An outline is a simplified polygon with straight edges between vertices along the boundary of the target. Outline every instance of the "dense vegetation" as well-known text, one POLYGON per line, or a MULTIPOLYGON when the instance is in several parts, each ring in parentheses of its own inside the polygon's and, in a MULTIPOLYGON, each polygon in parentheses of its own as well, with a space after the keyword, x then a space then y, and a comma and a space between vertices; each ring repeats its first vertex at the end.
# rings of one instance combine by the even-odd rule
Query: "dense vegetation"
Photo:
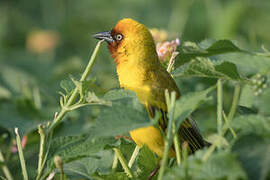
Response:
MULTIPOLYGON (((136 145, 128 138, 128 130, 158 123, 155 119, 149 119, 146 111, 132 92, 122 90, 118 86, 113 64, 104 45, 99 44, 93 54, 95 43, 90 37, 92 33, 110 29, 121 17, 131 17, 151 27, 159 26, 166 30, 166 41, 177 37, 172 32, 182 32, 181 42, 176 51, 179 52, 171 72, 183 95, 170 108, 169 114, 175 112, 169 119, 178 126, 189 114, 197 121, 203 135, 213 145, 187 157, 184 144, 179 159, 170 159, 162 179, 270 179, 270 92, 268 80, 270 76, 270 38, 267 28, 270 22, 268 14, 270 4, 267 0, 258 2, 248 1, 170 1, 165 4, 161 1, 148 3, 117 1, 113 4, 102 1, 91 2, 85 1, 29 1, 32 3, 0 1, 0 46, 0 145, 1 177, 9 179, 23 179, 27 175, 29 179, 44 179, 48 176, 71 179, 127 179, 131 175, 136 179, 146 179, 156 166, 159 160, 147 147, 141 148, 132 168, 124 168, 116 159, 115 150, 120 150, 125 160, 129 161, 136 145), (19 157, 16 141, 20 144, 21 139, 23 156, 19 157), (26 171, 21 169, 22 157, 25 159, 26 171), (90 47, 90 64, 86 61, 90 47), (13 130, 17 126, 20 137, 13 130), (223 40, 205 39, 205 37, 215 38, 223 40), (161 11, 171 15, 162 16, 161 11), (122 7, 118 12, 114 11, 122 7), (148 13, 150 6, 152 11, 148 13)), ((163 61, 165 68, 169 61, 163 61)), ((173 139, 164 137, 168 142, 173 139)))

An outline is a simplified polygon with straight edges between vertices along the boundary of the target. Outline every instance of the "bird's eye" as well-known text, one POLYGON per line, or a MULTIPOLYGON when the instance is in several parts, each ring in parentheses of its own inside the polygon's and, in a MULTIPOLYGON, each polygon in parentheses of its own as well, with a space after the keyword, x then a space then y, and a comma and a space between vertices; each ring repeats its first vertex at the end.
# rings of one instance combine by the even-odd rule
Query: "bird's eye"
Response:
POLYGON ((116 40, 118 41, 122 40, 123 36, 121 34, 117 34, 115 37, 116 40))

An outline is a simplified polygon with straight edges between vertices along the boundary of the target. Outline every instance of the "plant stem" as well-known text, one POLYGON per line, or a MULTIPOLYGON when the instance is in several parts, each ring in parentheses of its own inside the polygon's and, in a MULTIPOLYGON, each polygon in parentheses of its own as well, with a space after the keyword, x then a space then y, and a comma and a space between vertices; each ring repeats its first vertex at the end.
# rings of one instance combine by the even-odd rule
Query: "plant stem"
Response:
POLYGON ((15 128, 16 139, 17 147, 19 155, 19 157, 21 165, 23 175, 24 179, 24 180, 28 180, 28 177, 26 167, 25 161, 22 148, 21 141, 18 131, 18 128, 15 128))
POLYGON ((241 84, 237 84, 235 87, 234 91, 233 100, 230 111, 228 117, 228 122, 230 122, 233 118, 236 111, 239 99, 241 86, 239 85, 241 84))
POLYGON ((214 151, 215 149, 222 139, 222 138, 225 134, 229 128, 230 125, 229 122, 225 124, 222 128, 221 134, 220 135, 208 149, 202 158, 203 163, 204 162, 207 161, 207 160, 214 151))
POLYGON ((8 180, 13 180, 13 178, 8 168, 5 164, 5 160, 2 152, 0 148, 0 161, 2 168, 4 174, 7 179, 8 180))
POLYGON ((139 152, 140 148, 137 144, 130 159, 128 165, 129 168, 131 168, 134 163, 139 152))
MULTIPOLYGON (((164 141, 164 150, 163 157, 161 162, 161 166, 158 178, 158 180, 162 180, 165 170, 165 169, 167 165, 168 157, 171 146, 173 140, 172 131, 172 126, 174 119, 175 102, 176 98, 176 92, 172 92, 171 94, 171 98, 170 100, 166 100, 166 102, 170 102, 170 104, 167 104, 169 116, 169 120, 167 130, 167 135, 165 140, 164 141)), ((168 93, 168 91, 165 92, 165 95, 166 99, 168 96, 166 93, 168 93)))
POLYGON ((191 179, 189 178, 188 177, 188 143, 185 141, 182 146, 183 152, 182 150, 183 160, 184 166, 185 178, 187 179, 191 179))
POLYGON ((41 125, 39 125, 38 128, 38 132, 40 136, 40 149, 39 153, 38 166, 38 174, 40 174, 42 169, 41 167, 42 167, 43 156, 44 152, 45 136, 44 131, 41 125))
POLYGON ((175 123, 173 123, 174 139, 174 144, 176 156, 176 160, 178 165, 182 164, 181 163, 181 151, 179 141, 178 134, 176 130, 175 123))
MULTIPOLYGON (((62 108, 59 114, 54 118, 53 122, 49 125, 48 129, 46 129, 45 134, 44 142, 48 142, 49 145, 52 138, 53 131, 55 128, 61 121, 64 118, 65 114, 69 112, 70 111, 69 107, 73 105, 75 102, 79 94, 79 89, 76 87, 69 98, 67 102, 62 108)), ((89 62, 80 79, 81 82, 85 81, 90 73, 92 69, 96 59, 98 53, 102 42, 104 41, 102 40, 97 43, 97 44, 89 60, 89 62)), ((40 148, 40 153, 38 167, 38 173, 36 178, 37 180, 40 179, 47 157, 48 151, 49 153, 49 148, 47 148, 45 157, 44 158, 44 154, 42 151, 44 150, 47 143, 41 143, 40 148)))
POLYGON ((221 135, 222 123, 222 117, 223 101, 222 86, 222 80, 220 79, 218 79, 217 84, 217 130, 219 135, 221 135))
POLYGON ((169 61, 169 63, 167 67, 167 70, 170 74, 173 68, 173 64, 174 66, 176 56, 180 53, 178 52, 173 52, 169 61))
MULTIPOLYGON (((49 128, 49 132, 53 130, 59 123, 61 120, 69 110, 68 111, 68 107, 72 105, 75 101, 78 95, 79 91, 80 90, 76 87, 71 95, 68 100, 66 105, 64 106, 67 108, 62 108, 62 109, 59 114, 55 119, 49 128)), ((104 41, 102 40, 98 42, 95 48, 93 53, 92 54, 88 64, 80 79, 81 82, 85 81, 90 73, 92 69, 96 59, 98 53, 102 42, 104 41)))
POLYGON ((113 148, 113 151, 114 149, 116 155, 120 162, 124 170, 128 177, 132 178, 134 177, 132 173, 132 172, 128 166, 128 165, 123 155, 119 149, 117 148, 113 148))
POLYGON ((233 138, 236 138, 237 136, 235 132, 230 126, 229 121, 224 112, 223 110, 223 117, 225 121, 226 124, 231 132, 233 136, 233 138))
POLYGON ((116 169, 118 164, 118 159, 116 153, 114 153, 114 157, 112 166, 112 170, 114 173, 116 169))

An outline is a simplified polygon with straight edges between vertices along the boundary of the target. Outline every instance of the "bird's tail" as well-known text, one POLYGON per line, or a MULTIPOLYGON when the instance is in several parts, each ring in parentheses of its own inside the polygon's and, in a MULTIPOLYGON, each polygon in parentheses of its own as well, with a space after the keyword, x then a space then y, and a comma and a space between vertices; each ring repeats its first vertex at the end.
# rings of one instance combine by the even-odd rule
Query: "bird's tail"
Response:
POLYGON ((196 122, 190 117, 183 121, 179 129, 179 137, 182 142, 187 142, 192 153, 193 153, 197 150, 201 149, 206 146, 210 146, 211 144, 204 140, 203 137, 202 137, 198 127, 197 126, 196 122))

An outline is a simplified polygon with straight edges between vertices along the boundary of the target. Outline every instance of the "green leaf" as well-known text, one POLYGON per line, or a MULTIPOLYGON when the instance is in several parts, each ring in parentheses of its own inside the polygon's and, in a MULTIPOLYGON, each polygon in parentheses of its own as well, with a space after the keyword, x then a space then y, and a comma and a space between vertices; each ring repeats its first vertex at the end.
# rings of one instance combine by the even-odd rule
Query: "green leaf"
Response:
POLYGON ((232 63, 236 64, 241 73, 249 74, 254 73, 260 73, 265 74, 265 73, 270 71, 270 58, 268 57, 260 56, 255 54, 255 53, 244 52, 241 52, 237 53, 231 53, 219 55, 210 58, 215 61, 228 61, 232 63))
POLYGON ((231 52, 241 52, 242 50, 235 45, 231 40, 219 40, 215 42, 212 45, 206 49, 209 54, 217 54, 231 52))
POLYGON ((113 159, 113 156, 111 151, 100 151, 102 152, 98 153, 99 159, 90 157, 84 158, 67 163, 64 164, 64 172, 66 175, 78 178, 87 178, 91 179, 94 172, 103 173, 101 174, 107 173, 111 171, 111 167, 113 159))
POLYGON ((240 101, 239 104, 250 108, 254 107, 257 108, 259 113, 265 115, 270 115, 270 88, 262 89, 261 87, 262 93, 256 96, 252 86, 246 85, 243 89, 240 97, 240 101))
POLYGON ((113 89, 115 90, 111 90, 105 94, 103 98, 106 100, 110 100, 111 101, 124 98, 135 98, 136 96, 137 95, 133 92, 128 90, 120 89, 113 89))
POLYGON ((18 102, 14 103, 15 102, 0 104, 0 126, 8 130, 13 134, 15 126, 16 127, 18 127, 19 131, 24 135, 36 129, 37 129, 38 124, 44 123, 44 121, 39 120, 41 119, 40 114, 35 110, 37 109, 33 109, 32 105, 28 100, 22 99, 18 102), (20 105, 17 104, 19 103, 20 105), (17 105, 18 107, 15 106, 17 105))
POLYGON ((29 84, 34 84, 36 83, 36 79, 30 74, 18 68, 14 68, 9 66, 1 66, 0 69, 0 74, 2 77, 2 78, 7 85, 12 91, 17 93, 21 93, 25 86, 29 86, 29 84))
POLYGON ((94 132, 96 136, 110 136, 121 135, 131 130, 145 126, 148 126, 154 124, 150 122, 148 115, 143 105, 139 102, 137 98, 125 98, 115 101, 113 101, 111 107, 105 106, 101 108, 101 112, 93 128, 93 132, 94 132))
POLYGON ((234 155, 227 152, 216 152, 211 155, 209 159, 205 162, 201 162, 201 157, 204 155, 205 151, 198 151, 195 155, 189 156, 188 161, 188 173, 186 176, 183 163, 179 166, 174 168, 167 173, 164 179, 166 180, 183 179, 183 180, 188 179, 204 180, 213 179, 225 179, 229 180, 246 179, 246 177, 245 173, 234 155))
POLYGON ((130 178, 123 172, 117 172, 109 174, 105 175, 101 175, 97 174, 92 178, 95 180, 130 180, 130 178))
POLYGON ((243 167, 247 173, 249 179, 252 180, 264 180, 269 175, 270 171, 270 143, 269 138, 267 139, 254 133, 250 133, 250 134, 240 137, 234 144, 232 148, 232 151, 237 154, 237 157, 243 167))
POLYGON ((177 126, 179 126, 183 120, 190 116, 193 111, 201 104, 206 101, 211 99, 208 97, 207 97, 209 93, 213 90, 214 90, 215 86, 214 86, 205 90, 197 92, 190 93, 181 97, 180 99, 176 101, 174 119, 175 117, 177 126))
POLYGON ((9 99, 11 96, 11 92, 9 90, 2 86, 0 86, 0 100, 3 99, 9 99))
POLYGON ((197 58, 195 59, 194 59, 184 66, 181 67, 177 69, 173 72, 173 76, 176 77, 199 77, 216 78, 228 80, 241 81, 245 81, 245 79, 241 78, 237 70, 237 68, 234 63, 226 62, 227 61, 217 64, 219 63, 213 63, 210 59, 204 58, 197 58))
POLYGON ((241 94, 239 101, 239 105, 243 106, 250 107, 252 106, 254 102, 256 97, 255 97, 253 88, 249 85, 244 85, 246 86, 243 86, 241 94))
POLYGON ((87 134, 89 135, 77 136, 69 136, 57 138, 54 140, 51 146, 50 157, 52 157, 58 154, 61 158, 62 157, 64 162, 68 162, 72 160, 77 159, 84 157, 95 156, 96 158, 96 153, 108 146, 113 144, 117 141, 113 138, 96 138, 94 134, 87 134))
POLYGON ((214 42, 212 40, 210 45, 209 40, 206 44, 206 41, 202 43, 200 43, 204 45, 201 47, 194 43, 190 42, 184 42, 184 43, 178 51, 180 52, 178 56, 178 58, 181 60, 177 61, 176 62, 175 67, 177 67, 186 63, 197 57, 209 57, 215 55, 228 53, 237 52, 242 52, 232 41, 228 40, 221 40, 217 41, 214 42))
POLYGON ((61 88, 64 89, 65 92, 68 96, 70 94, 75 87, 74 83, 69 79, 67 80, 62 80, 60 83, 61 88))
POLYGON ((151 173, 158 165, 158 159, 154 153, 146 146, 143 146, 140 150, 140 152, 138 156, 137 163, 137 171, 139 175, 138 176, 139 179, 147 179, 148 177, 151 173))
POLYGON ((240 133, 244 133, 245 134, 253 132, 255 132, 258 134, 264 135, 265 136, 269 135, 270 137, 270 117, 266 117, 259 115, 248 115, 244 116, 239 116, 233 119, 232 123, 231 121, 231 126, 232 128, 240 133))
POLYGON ((59 155, 62 159, 64 163, 64 164, 88 157, 95 158, 100 158, 98 153, 100 152, 109 146, 113 146, 117 140, 113 138, 96 138, 94 134, 87 134, 89 135, 75 136, 68 136, 57 138, 52 142, 49 155, 48 156, 46 172, 45 174, 49 173, 55 168, 53 160, 54 156, 59 155))
POLYGON ((177 60, 175 64, 176 70, 180 66, 193 60, 200 58, 204 58, 207 59, 208 57, 213 64, 220 63, 227 61, 237 65, 238 69, 241 73, 241 74, 246 73, 246 74, 255 73, 259 72, 263 74, 270 71, 270 60, 269 56, 265 56, 265 54, 261 54, 252 52, 245 51, 236 46, 232 41, 228 40, 221 40, 217 41, 209 40, 205 40, 198 45, 195 43, 190 42, 186 42, 180 47, 178 56, 179 60, 177 60))

